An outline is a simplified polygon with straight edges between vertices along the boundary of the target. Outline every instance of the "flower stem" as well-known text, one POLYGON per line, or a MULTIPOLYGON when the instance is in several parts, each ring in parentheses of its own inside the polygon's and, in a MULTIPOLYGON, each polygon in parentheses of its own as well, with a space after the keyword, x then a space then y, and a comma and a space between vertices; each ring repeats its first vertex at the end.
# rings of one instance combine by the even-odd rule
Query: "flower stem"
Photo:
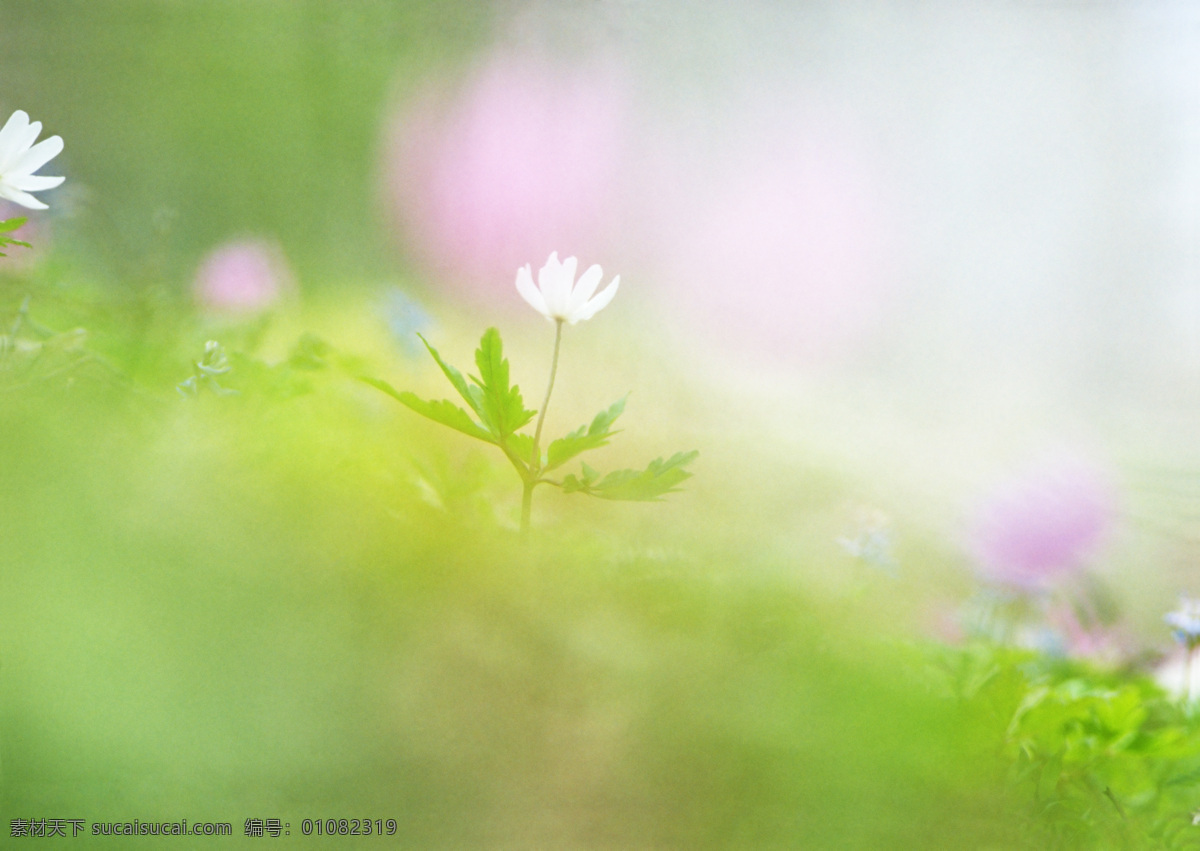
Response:
POLYGON ((527 539, 529 530, 533 489, 536 482, 532 480, 526 480, 523 484, 523 492, 521 514, 520 532, 522 539, 527 539))
POLYGON ((1191 697, 1191 686, 1193 666, 1196 646, 1189 641, 1184 669, 1183 698, 1183 704, 1186 710, 1190 705, 1191 697))
POLYGON ((560 349, 563 319, 556 319, 556 335, 551 368, 546 394, 538 415, 533 443, 533 451, 532 466, 534 470, 540 470, 540 437, 546 412, 555 380, 560 349))
POLYGON ((530 461, 529 476, 524 483, 521 522, 521 536, 527 535, 530 521, 532 496, 533 487, 537 484, 541 469, 540 439, 545 417, 555 380, 561 344, 563 319, 556 319, 556 334, 549 380, 544 400, 539 411, 533 440, 532 457, 530 461))

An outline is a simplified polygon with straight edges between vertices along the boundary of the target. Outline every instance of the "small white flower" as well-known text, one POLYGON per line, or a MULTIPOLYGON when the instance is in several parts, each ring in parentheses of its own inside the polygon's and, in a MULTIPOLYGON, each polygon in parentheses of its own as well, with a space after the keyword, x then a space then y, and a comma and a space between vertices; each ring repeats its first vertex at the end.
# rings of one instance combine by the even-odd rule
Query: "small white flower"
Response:
POLYGON ((1152 672, 1155 680, 1168 694, 1179 699, 1185 699, 1190 703, 1195 702, 1200 696, 1200 665, 1189 663, 1188 655, 1185 647, 1184 651, 1172 654, 1152 672))
POLYGON ((575 277, 577 258, 571 257, 560 263, 555 251, 539 272, 537 287, 533 282, 531 267, 527 264, 517 271, 516 287, 523 298, 536 310, 552 322, 565 321, 572 326, 581 320, 589 319, 610 302, 618 290, 620 275, 616 276, 602 292, 593 297, 602 277, 602 268, 597 264, 587 269, 576 284, 575 277))
POLYGON ((63 183, 64 177, 41 176, 32 174, 63 150, 63 140, 56 135, 34 144, 42 128, 41 122, 29 122, 29 116, 22 109, 12 114, 0 132, 0 197, 31 209, 48 209, 46 205, 29 193, 54 188, 63 183))

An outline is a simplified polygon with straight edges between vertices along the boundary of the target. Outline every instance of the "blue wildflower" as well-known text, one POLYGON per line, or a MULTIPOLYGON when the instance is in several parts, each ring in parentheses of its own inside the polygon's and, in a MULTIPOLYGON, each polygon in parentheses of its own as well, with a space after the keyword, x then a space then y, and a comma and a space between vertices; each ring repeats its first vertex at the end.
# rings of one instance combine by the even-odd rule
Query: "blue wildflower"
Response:
POLYGON ((1181 599, 1180 608, 1164 616, 1164 621, 1172 628, 1175 638, 1190 651, 1200 644, 1200 600, 1185 597, 1181 599))
POLYGON ((420 303, 399 288, 392 287, 386 295, 383 306, 384 317, 389 329, 395 340, 408 356, 415 356, 422 350, 417 337, 418 332, 427 331, 432 324, 432 318, 420 303))
POLYGON ((894 574, 898 566, 892 552, 893 546, 893 535, 887 517, 878 511, 861 511, 857 520, 856 527, 849 536, 836 538, 838 544, 849 554, 856 559, 875 568, 894 574))

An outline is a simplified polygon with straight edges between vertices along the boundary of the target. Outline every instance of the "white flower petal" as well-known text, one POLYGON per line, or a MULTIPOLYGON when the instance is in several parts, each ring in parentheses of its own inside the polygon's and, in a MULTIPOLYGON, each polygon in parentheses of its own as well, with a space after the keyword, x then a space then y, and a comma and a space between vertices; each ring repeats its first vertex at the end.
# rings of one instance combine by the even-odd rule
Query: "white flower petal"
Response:
POLYGON ((22 149, 26 149, 32 146, 36 141, 42 130, 42 123, 38 121, 28 123, 23 132, 17 137, 20 141, 18 147, 22 149))
POLYGON ((4 171, 0 173, 9 175, 22 172, 19 166, 20 161, 28 152, 40 133, 42 126, 40 122, 32 122, 13 138, 12 145, 12 150, 5 164, 4 171))
POLYGON ((571 324, 581 320, 589 319, 611 302, 619 287, 620 276, 618 274, 609 286, 574 313, 571 324))
POLYGON ((9 186, 4 182, 0 180, 0 197, 11 201, 27 208, 40 210, 47 209, 47 205, 39 201, 32 195, 9 186))
POLYGON ((518 270, 516 278, 516 287, 518 291, 528 304, 552 322, 552 318, 548 312, 545 300, 540 290, 534 285, 530 266, 527 264, 518 270))
POLYGON ((548 314, 555 318, 565 318, 565 314, 568 303, 571 280, 566 277, 565 264, 559 262, 557 252, 553 252, 539 273, 539 286, 546 303, 548 314))
POLYGON ((562 318, 568 318, 571 309, 572 299, 572 293, 574 285, 578 259, 573 256, 563 261, 558 293, 559 302, 557 315, 562 318))
POLYGON ((59 186, 66 179, 61 176, 47 176, 18 174, 4 179, 5 183, 19 190, 30 192, 41 191, 59 186))
POLYGON ((551 275, 557 274, 561 266, 556 251, 551 253, 545 264, 539 269, 538 281, 538 285, 544 290, 551 275))
POLYGON ((11 134, 17 132, 25 127, 29 125, 29 115, 23 110, 16 110, 10 116, 3 127, 0 130, 0 139, 3 139, 7 134, 11 134))
POLYGON ((602 268, 598 265, 592 265, 581 276, 572 293, 570 304, 570 312, 574 313, 585 304, 592 297, 602 278, 602 268))
POLYGON ((576 257, 572 256, 562 262, 562 274, 564 280, 573 285, 576 273, 578 261, 576 257))
MULTIPOLYGON (((552 252, 546 262, 538 271, 537 285, 544 297, 554 292, 556 278, 560 273, 561 265, 558 260, 557 252, 552 252)), ((549 311, 551 304, 550 299, 546 298, 547 307, 549 311)))
POLYGON ((31 148, 9 166, 9 171, 14 174, 30 174, 58 155, 63 149, 63 141, 57 134, 46 139, 31 148))
POLYGON ((10 117, 0 131, 0 171, 4 168, 8 160, 16 156, 24 147, 20 141, 24 139, 25 131, 29 124, 28 114, 21 110, 17 110, 10 117))

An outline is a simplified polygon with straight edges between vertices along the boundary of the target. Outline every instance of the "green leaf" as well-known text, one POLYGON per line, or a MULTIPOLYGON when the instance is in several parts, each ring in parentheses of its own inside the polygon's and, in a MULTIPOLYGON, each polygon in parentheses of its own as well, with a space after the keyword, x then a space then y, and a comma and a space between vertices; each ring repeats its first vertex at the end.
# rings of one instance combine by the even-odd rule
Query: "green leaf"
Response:
POLYGON ((573 475, 567 475, 562 484, 563 491, 566 493, 581 492, 589 493, 592 486, 600 476, 598 472, 585 463, 581 463, 582 471, 581 478, 577 478, 573 475))
POLYGON ((528 459, 533 454, 532 437, 513 434, 532 419, 536 412, 526 410, 518 387, 509 387, 509 366, 503 355, 499 332, 494 328, 488 328, 475 355, 481 378, 471 377, 473 384, 469 384, 460 371, 445 362, 424 337, 418 335, 448 379, 478 418, 474 419, 469 413, 448 400, 434 401, 423 400, 411 393, 397 391, 385 382, 363 376, 364 381, 387 393, 419 414, 476 438, 500 447, 524 478, 528 473, 528 459))
MULTIPOLYGON (((0 236, 0 247, 5 247, 11 245, 16 245, 28 248, 33 247, 30 243, 6 237, 0 236)), ((0 256, 8 256, 4 252, 0 252, 0 256)))
POLYGON ((508 437, 507 445, 513 453, 527 465, 529 460, 533 454, 533 439, 532 435, 526 434, 513 434, 508 437))
POLYGON ((661 458, 655 459, 644 471, 624 470, 609 473, 601 480, 598 473, 586 464, 582 464, 582 479, 569 474, 561 484, 565 493, 582 492, 595 497, 613 500, 644 501, 657 501, 666 494, 678 490, 677 486, 692 475, 683 468, 699 455, 698 451, 676 453, 665 461, 661 458))
POLYGON ((484 423, 503 446, 515 431, 524 426, 536 415, 536 411, 526 410, 518 387, 509 385, 509 363, 503 356, 501 337, 495 327, 486 329, 475 355, 480 377, 471 376, 471 380, 477 385, 482 394, 480 416, 484 423))
POLYGON ((607 445, 611 437, 619 432, 610 429, 624 409, 626 398, 623 398, 596 416, 589 426, 583 426, 564 437, 551 442, 548 449, 546 470, 551 470, 560 466, 583 452, 607 445))
POLYGON ((425 401, 408 391, 398 391, 385 381, 368 377, 361 377, 362 381, 386 393, 414 411, 432 420, 489 443, 495 444, 496 440, 490 432, 477 422, 464 410, 449 400, 425 401))
POLYGON ((326 368, 329 364, 334 354, 334 348, 322 338, 310 333, 305 333, 301 337, 290 355, 287 362, 290 367, 303 370, 314 371, 326 368))
POLYGON ((26 223, 27 219, 26 217, 17 217, 0 221, 0 232, 8 232, 18 229, 26 223))
POLYGON ((422 335, 418 335, 445 375, 462 397, 479 417, 486 422, 487 418, 483 404, 483 393, 479 388, 471 387, 461 373, 454 367, 444 362, 438 353, 422 335))

